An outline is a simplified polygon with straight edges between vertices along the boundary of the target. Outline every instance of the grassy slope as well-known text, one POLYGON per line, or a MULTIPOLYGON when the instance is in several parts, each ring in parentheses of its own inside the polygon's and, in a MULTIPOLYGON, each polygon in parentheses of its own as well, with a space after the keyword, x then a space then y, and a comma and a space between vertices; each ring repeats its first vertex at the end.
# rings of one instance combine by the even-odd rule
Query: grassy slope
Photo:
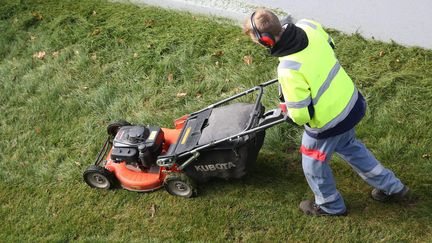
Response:
MULTIPOLYGON (((277 62, 243 36, 239 28, 223 20, 216 21, 203 17, 151 8, 94 1, 22 1, 2 0, 0 11, 0 241, 67 240, 162 240, 166 239, 215 241, 235 240, 358 241, 431 241, 432 165, 426 155, 431 155, 432 119, 430 112, 432 92, 432 51, 364 40, 358 36, 349 36, 333 32, 339 59, 367 98, 369 106, 367 116, 358 127, 358 134, 378 158, 414 190, 415 199, 402 205, 375 203, 369 197, 370 188, 338 157, 331 163, 339 187, 351 211, 350 217, 341 218, 310 218, 299 214, 297 207, 299 200, 312 197, 302 174, 298 146, 301 129, 279 126, 270 130, 255 170, 243 180, 230 182, 213 182, 203 186, 200 197, 190 200, 173 197, 162 190, 148 194, 133 193, 122 190, 108 191, 91 190, 82 182, 81 173, 91 163, 105 136, 105 127, 110 120, 125 119, 132 122, 170 126, 172 119, 200 108, 229 95, 274 77, 277 62), (253 55, 253 63, 249 66, 242 61, 245 55, 253 55), (47 52, 43 61, 32 56, 39 51, 47 52), (152 204, 156 207, 155 217, 151 217, 152 204), (183 97, 177 97, 177 93, 188 93, 183 97)), ((273 90, 266 104, 271 107, 276 101, 273 90)))

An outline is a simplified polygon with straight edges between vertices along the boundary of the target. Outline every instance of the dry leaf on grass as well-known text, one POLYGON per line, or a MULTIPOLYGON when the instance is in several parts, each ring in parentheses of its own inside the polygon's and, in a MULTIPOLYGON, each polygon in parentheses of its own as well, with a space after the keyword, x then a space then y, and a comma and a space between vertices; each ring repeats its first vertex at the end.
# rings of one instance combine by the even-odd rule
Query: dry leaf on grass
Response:
POLYGON ((184 97, 188 94, 186 93, 177 93, 176 96, 178 98, 184 97))
POLYGON ((32 12, 32 16, 35 17, 33 18, 39 21, 43 20, 43 16, 38 12, 32 12))
POLYGON ((424 154, 423 153, 422 158, 427 159, 431 158, 430 157, 430 155, 428 154, 424 154))
POLYGON ((238 93, 243 90, 241 87, 237 87, 232 90, 236 93, 238 93))
POLYGON ((99 28, 97 28, 93 30, 91 34, 91 36, 95 36, 100 34, 101 33, 101 29, 99 28))
POLYGON ((167 79, 169 82, 173 81, 174 77, 173 79, 173 75, 171 72, 169 75, 168 73, 167 79))
POLYGON ((380 51, 379 54, 380 57, 382 57, 386 54, 385 53, 384 51, 380 51))
POLYGON ((153 27, 156 21, 153 19, 148 19, 144 21, 144 23, 145 27, 149 28, 153 27))
POLYGON ((139 57, 138 56, 138 53, 134 53, 133 56, 135 58, 139 57))
POLYGON ((38 134, 42 133, 41 132, 41 128, 40 127, 36 127, 35 129, 35 133, 38 134))
POLYGON ((223 56, 224 55, 224 51, 220 50, 217 51, 212 54, 212 56, 219 57, 223 56))
POLYGON ((32 56, 41 60, 43 60, 45 58, 46 52, 44 51, 40 51, 36 53, 32 56))
POLYGON ((95 16, 97 13, 94 9, 92 12, 92 16, 95 16))
POLYGON ((250 65, 251 65, 253 60, 252 56, 248 55, 247 55, 243 57, 243 60, 245 64, 250 65))
POLYGON ((154 204, 152 204, 149 210, 150 216, 152 219, 155 215, 156 211, 156 205, 154 204))

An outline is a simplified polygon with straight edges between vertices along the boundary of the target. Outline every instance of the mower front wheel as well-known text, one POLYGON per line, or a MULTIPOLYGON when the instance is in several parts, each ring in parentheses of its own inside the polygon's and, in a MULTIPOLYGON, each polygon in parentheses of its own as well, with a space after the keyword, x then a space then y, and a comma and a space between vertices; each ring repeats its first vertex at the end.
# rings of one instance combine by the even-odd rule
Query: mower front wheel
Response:
POLYGON ((102 167, 95 165, 91 165, 85 170, 83 174, 84 180, 89 186, 93 188, 104 189, 108 189, 113 188, 116 184, 117 180, 112 172, 109 171, 103 167, 102 167))
POLYGON ((168 191, 171 195, 178 196, 188 198, 190 198, 197 195, 197 188, 195 184, 192 179, 191 179, 186 175, 182 173, 171 173, 165 178, 164 182, 164 186, 167 192, 168 191))

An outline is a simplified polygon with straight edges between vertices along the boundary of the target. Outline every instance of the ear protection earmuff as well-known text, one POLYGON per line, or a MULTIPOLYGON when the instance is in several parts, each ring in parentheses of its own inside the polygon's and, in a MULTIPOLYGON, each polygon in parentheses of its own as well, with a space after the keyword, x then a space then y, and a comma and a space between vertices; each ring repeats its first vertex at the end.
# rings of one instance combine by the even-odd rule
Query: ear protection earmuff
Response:
POLYGON ((260 33, 256 26, 253 18, 255 14, 255 11, 251 16, 251 26, 254 33, 259 43, 264 46, 268 48, 272 48, 275 44, 275 39, 273 35, 269 33, 260 33))

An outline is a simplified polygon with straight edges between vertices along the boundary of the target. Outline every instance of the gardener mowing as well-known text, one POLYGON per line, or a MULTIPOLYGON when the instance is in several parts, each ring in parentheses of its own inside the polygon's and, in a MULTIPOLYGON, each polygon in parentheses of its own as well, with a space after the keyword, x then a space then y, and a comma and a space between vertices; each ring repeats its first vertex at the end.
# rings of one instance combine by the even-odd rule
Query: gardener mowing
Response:
POLYGON ((287 109, 288 116, 298 125, 304 125, 305 131, 303 135, 301 149, 303 170, 308 183, 315 196, 315 200, 305 200, 300 203, 300 210, 308 215, 347 215, 347 210, 342 197, 336 188, 335 181, 328 163, 335 152, 351 165, 361 178, 374 188, 371 194, 373 199, 380 201, 399 200, 405 197, 409 190, 390 170, 383 167, 366 147, 355 136, 355 125, 365 116, 366 102, 335 56, 333 40, 324 30, 320 24, 311 20, 301 20, 295 24, 289 23, 282 26, 276 15, 270 11, 264 9, 260 9, 255 12, 245 21, 244 28, 245 34, 251 37, 253 41, 268 48, 272 56, 279 58, 278 76, 287 109))

